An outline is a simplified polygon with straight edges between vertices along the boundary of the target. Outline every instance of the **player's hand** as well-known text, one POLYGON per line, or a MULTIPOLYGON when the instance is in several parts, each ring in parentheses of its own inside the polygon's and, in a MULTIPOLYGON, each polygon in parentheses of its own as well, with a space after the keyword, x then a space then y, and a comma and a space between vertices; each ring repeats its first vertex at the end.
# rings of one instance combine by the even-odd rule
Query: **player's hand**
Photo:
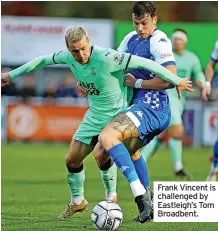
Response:
POLYGON ((208 101, 208 96, 210 95, 211 91, 211 85, 207 85, 207 86, 203 88, 202 93, 202 98, 204 101, 208 101))
POLYGON ((87 93, 85 89, 84 90, 80 84, 80 82, 77 82, 76 88, 79 93, 80 96, 86 97, 87 95, 87 93))
POLYGON ((178 98, 181 99, 182 97, 182 91, 187 90, 185 91, 193 92, 194 90, 192 88, 192 82, 187 78, 182 78, 180 82, 176 88, 178 94, 178 98))
POLYGON ((3 87, 10 84, 12 81, 12 80, 8 72, 4 73, 1 73, 1 87, 3 87))
POLYGON ((126 86, 130 86, 128 87, 134 88, 135 86, 136 79, 131 73, 127 73, 125 76, 124 85, 126 86))

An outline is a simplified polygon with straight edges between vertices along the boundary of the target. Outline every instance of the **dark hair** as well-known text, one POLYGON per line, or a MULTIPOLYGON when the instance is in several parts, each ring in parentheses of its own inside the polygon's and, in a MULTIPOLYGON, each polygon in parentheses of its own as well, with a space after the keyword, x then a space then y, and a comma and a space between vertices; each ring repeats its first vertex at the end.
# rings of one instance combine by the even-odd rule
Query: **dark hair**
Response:
POLYGON ((178 31, 182 32, 186 34, 187 37, 188 35, 188 34, 185 30, 180 28, 177 28, 173 30, 173 33, 178 31))
POLYGON ((154 3, 150 1, 137 1, 139 2, 135 2, 132 8, 132 12, 135 16, 135 17, 139 18, 144 17, 145 14, 150 14, 152 18, 153 17, 156 16, 156 7, 154 3))

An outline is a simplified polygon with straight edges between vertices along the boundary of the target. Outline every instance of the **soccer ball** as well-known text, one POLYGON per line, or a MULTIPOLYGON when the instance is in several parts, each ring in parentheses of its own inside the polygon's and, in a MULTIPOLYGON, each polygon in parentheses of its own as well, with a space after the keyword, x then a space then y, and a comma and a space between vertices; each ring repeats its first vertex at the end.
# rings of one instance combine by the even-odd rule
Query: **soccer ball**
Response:
POLYGON ((118 228, 122 223, 123 219, 123 214, 121 209, 116 203, 104 201, 100 201, 93 209, 91 215, 91 219, 93 224, 97 229, 104 230, 114 230, 118 228))

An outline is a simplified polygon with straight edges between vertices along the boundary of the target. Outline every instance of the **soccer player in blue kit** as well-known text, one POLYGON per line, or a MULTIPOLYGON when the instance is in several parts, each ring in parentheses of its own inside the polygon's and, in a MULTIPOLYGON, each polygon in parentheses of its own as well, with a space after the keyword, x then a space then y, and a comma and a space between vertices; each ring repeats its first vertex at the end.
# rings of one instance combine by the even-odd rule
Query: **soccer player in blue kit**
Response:
MULTIPOLYGON (((139 220, 142 224, 150 219, 152 211, 150 190, 145 186, 150 184, 145 182, 146 178, 149 181, 147 169, 145 172, 145 163, 139 152, 136 153, 133 162, 128 151, 125 147, 122 141, 129 139, 138 137, 142 141, 144 145, 148 144, 155 136, 159 134, 167 128, 170 122, 171 114, 168 96, 166 91, 161 88, 154 90, 144 88, 143 82, 155 78, 154 74, 145 69, 132 69, 126 76, 126 85, 134 88, 133 98, 130 107, 124 110, 109 123, 99 135, 99 142, 121 171, 129 182, 139 211, 139 220)), ((132 12, 132 18, 135 31, 128 34, 122 41, 118 50, 124 52, 130 53, 134 55, 150 59, 160 64, 175 74, 176 74, 176 66, 172 50, 172 45, 166 34, 156 28, 157 17, 155 3, 149 2, 137 2, 133 5, 132 12)))
MULTIPOLYGON (((215 44, 214 49, 211 55, 211 57, 205 72, 206 73, 207 85, 203 90, 202 92, 202 96, 203 100, 207 101, 208 99, 208 95, 210 94, 211 90, 211 83, 214 76, 214 71, 215 67, 218 62, 218 39, 215 44)), ((216 177, 218 176, 218 136, 217 134, 217 139, 213 147, 213 154, 212 165, 206 180, 209 181, 216 181, 216 177)), ((217 126, 217 132, 218 130, 218 124, 217 126)))

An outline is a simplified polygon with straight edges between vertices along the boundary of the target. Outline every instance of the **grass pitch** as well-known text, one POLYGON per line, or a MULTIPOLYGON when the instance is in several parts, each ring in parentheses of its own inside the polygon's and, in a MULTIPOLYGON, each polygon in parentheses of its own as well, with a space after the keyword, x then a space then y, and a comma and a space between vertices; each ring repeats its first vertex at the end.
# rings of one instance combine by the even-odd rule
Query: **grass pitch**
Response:
MULTIPOLYGON (((27 231, 54 231, 58 230, 62 231, 87 230, 95 230, 91 223, 90 213, 95 204, 104 199, 104 192, 98 168, 92 156, 88 157, 85 162, 86 175, 85 188, 85 196, 89 203, 89 210, 81 214, 77 214, 68 220, 58 220, 57 217, 64 209, 69 199, 69 194, 68 187, 66 183, 66 171, 64 163, 64 157, 68 151, 68 145, 62 144, 4 144, 2 147, 2 230, 27 231)), ((118 180, 118 191, 119 201, 118 203, 123 210, 124 216, 124 222, 119 230, 156 231, 218 231, 218 223, 157 223, 151 222, 143 224, 132 222, 132 218, 136 215, 137 210, 128 185, 123 176, 119 173, 118 180)), ((208 159, 211 154, 212 149, 195 149, 189 148, 184 150, 184 162, 186 171, 192 174, 195 181, 202 181, 206 179, 210 164, 208 159)), ((168 150, 163 148, 148 162, 151 181, 162 181, 175 180, 172 169, 172 163, 168 150)))

